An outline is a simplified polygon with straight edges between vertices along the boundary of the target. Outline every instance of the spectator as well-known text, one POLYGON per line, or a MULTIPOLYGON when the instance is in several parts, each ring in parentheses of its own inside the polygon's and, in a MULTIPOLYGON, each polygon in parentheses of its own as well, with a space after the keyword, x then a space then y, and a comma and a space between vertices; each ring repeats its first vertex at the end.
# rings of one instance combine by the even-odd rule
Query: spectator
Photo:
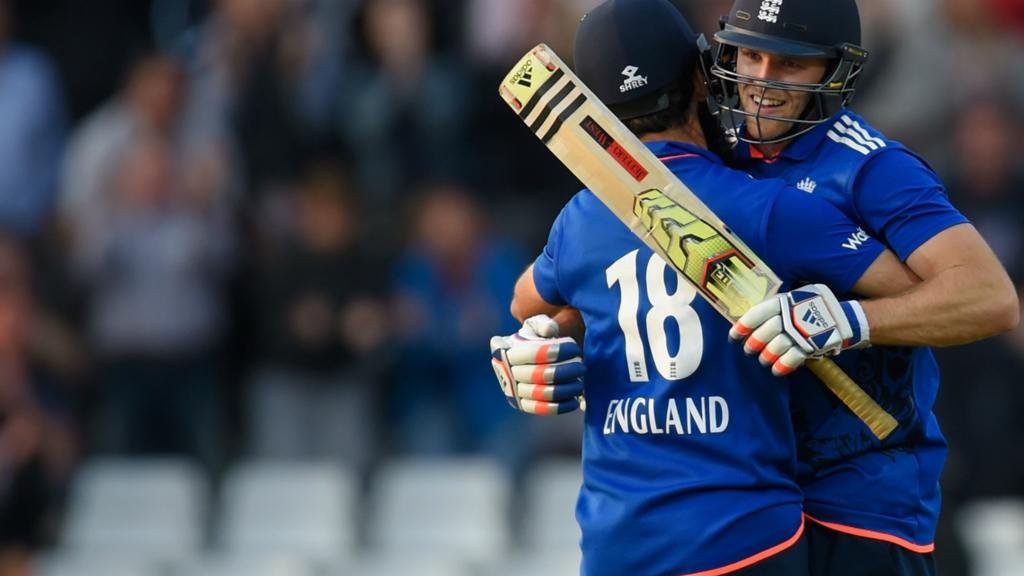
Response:
POLYGON ((542 245, 547 233, 547 225, 561 209, 564 191, 578 186, 578 181, 545 147, 537 145, 536 137, 523 127, 522 122, 496 94, 497 88, 513 63, 539 42, 547 43, 567 61, 571 58, 574 23, 583 13, 597 4, 599 0, 528 0, 521 2, 507 2, 500 0, 468 0, 466 8, 466 56, 473 66, 474 83, 465 90, 480 95, 463 114, 472 131, 473 163, 477 168, 470 174, 475 192, 504 217, 493 224, 501 227, 502 232, 524 243, 542 245))
POLYGON ((64 112, 60 87, 52 66, 44 55, 35 50, 13 42, 10 37, 12 16, 10 0, 0 0, 0 86, 4 86, 0 93, 0 227, 23 235, 36 233, 49 213, 54 198, 64 135, 64 112))
POLYGON ((522 438, 527 422, 521 414, 509 409, 503 397, 487 385, 494 377, 488 362, 480 362, 480 342, 489 340, 489 335, 514 332, 519 326, 506 307, 517 276, 527 263, 519 250, 492 237, 480 209, 463 189, 450 185, 431 187, 415 205, 411 239, 396 268, 395 281, 399 361, 394 394, 389 404, 395 409, 399 449, 414 453, 484 453, 496 456, 515 467, 529 454, 518 454, 506 440, 513 435, 522 438))
POLYGON ((1005 93, 1015 107, 1024 106, 1024 59, 1005 56, 1024 52, 1024 38, 1012 33, 1006 22, 1001 21, 999 15, 992 2, 977 2, 973 0, 945 0, 945 14, 950 33, 945 43, 950 52, 943 54, 947 85, 953 89, 951 104, 955 105, 960 98, 964 99, 978 92, 998 90, 1005 93))
POLYGON ((34 369, 30 354, 30 333, 33 319, 28 260, 19 244, 8 237, 0 237, 0 574, 16 576, 28 573, 28 555, 51 537, 48 521, 72 470, 76 449, 68 406, 59 389, 52 386, 34 369))
POLYGON ((477 64, 487 67, 507 68, 537 43, 545 42, 563 57, 569 57, 572 49, 573 21, 599 2, 592 0, 567 1, 563 0, 528 0, 521 2, 504 2, 500 0, 468 0, 468 17, 465 32, 468 48, 467 53, 477 64))
POLYGON ((253 17, 267 20, 252 36, 245 61, 238 64, 238 94, 233 124, 244 162, 245 176, 251 191, 259 195, 284 187, 296 177, 305 157, 323 141, 336 136, 329 122, 332 104, 336 101, 340 68, 336 53, 327 52, 329 44, 323 36, 322 27, 299 10, 293 2, 235 3, 257 13, 253 17), (258 6, 269 7, 259 11, 258 6))
POLYGON ((248 0, 212 0, 213 11, 194 34, 187 34, 189 42, 183 42, 189 80, 182 122, 181 144, 188 149, 203 149, 213 151, 225 161, 225 185, 235 191, 247 183, 251 189, 253 182, 244 182, 244 151, 235 136, 239 103, 244 94, 248 72, 256 55, 274 33, 287 4, 285 0, 270 0, 255 2, 248 0))
POLYGON ((252 312, 258 329, 259 361, 248 395, 249 428, 256 457, 340 459, 362 469, 370 464, 375 450, 374 418, 380 355, 384 341, 386 319, 381 298, 384 287, 379 265, 368 258, 358 243, 360 216, 345 175, 333 164, 318 162, 308 171, 293 199, 293 223, 282 249, 269 251, 252 283, 255 300, 252 312))
POLYGON ((90 218, 94 210, 101 209, 104 189, 110 185, 121 153, 131 142, 150 133, 160 137, 172 139, 176 136, 185 85, 183 71, 175 60, 160 54, 150 54, 140 59, 131 69, 125 86, 121 92, 84 120, 71 137, 64 166, 61 195, 59 202, 63 219, 70 223, 90 218))
POLYGON ((223 192, 223 164, 218 157, 197 150, 194 157, 176 158, 166 139, 151 135, 138 140, 122 153, 112 188, 105 191, 101 216, 79 231, 75 257, 89 296, 91 342, 103 365, 100 374, 102 422, 109 425, 103 445, 112 451, 145 454, 171 452, 191 454, 212 465, 218 452, 217 439, 219 386, 217 352, 224 320, 223 281, 232 264, 232 239, 228 206, 223 192))
POLYGON ((992 94, 980 94, 964 99, 953 121, 953 167, 947 180, 950 196, 970 219, 986 239, 1018 285, 1024 280, 1024 197, 1019 193, 1024 187, 1024 168, 1014 157, 1015 143, 1021 124, 1010 101, 992 94))
MULTIPOLYGON (((1024 351, 1019 344, 1023 331, 1019 329, 1001 337, 958 347, 936 350, 944 379, 935 407, 950 445, 950 456, 943 476, 944 506, 940 522, 946 526, 942 559, 944 572, 952 572, 950 564, 957 556, 956 535, 951 528, 963 504, 983 499, 1019 496, 1024 485, 1024 457, 1017 448, 1024 440, 1024 426, 1018 416, 1024 408, 1024 397, 1019 386, 1020 376, 1024 370, 1024 351)), ((952 122, 952 167, 946 180, 950 196, 983 235, 1019 286, 1024 278, 1024 199, 1018 194, 1024 184, 1024 173, 1012 156, 1019 121, 1005 97, 988 94, 976 94, 962 101, 952 122)))
MULTIPOLYGON (((128 72, 121 90, 81 122, 72 134, 63 163, 60 195, 58 199, 58 226, 48 229, 41 253, 39 273, 45 280, 38 295, 42 308, 37 315, 39 351, 65 383, 79 384, 92 375, 94 359, 86 355, 83 349, 87 296, 74 270, 73 261, 89 237, 106 226, 111 208, 111 192, 124 155, 135 143, 147 138, 156 138, 171 142, 178 138, 183 96, 187 83, 180 63, 164 54, 150 53, 137 58, 128 72)), ((93 419, 95 415, 86 410, 80 417, 84 420, 93 419)))
POLYGON ((382 242, 391 238, 391 216, 403 190, 421 179, 450 177, 467 173, 473 164, 472 150, 467 146, 466 119, 470 94, 462 88, 466 83, 465 71, 456 61, 438 56, 431 51, 433 28, 423 0, 369 0, 364 7, 362 31, 366 41, 367 58, 351 67, 344 84, 346 95, 340 108, 343 141, 352 152, 358 189, 363 193, 370 223, 369 232, 382 242))

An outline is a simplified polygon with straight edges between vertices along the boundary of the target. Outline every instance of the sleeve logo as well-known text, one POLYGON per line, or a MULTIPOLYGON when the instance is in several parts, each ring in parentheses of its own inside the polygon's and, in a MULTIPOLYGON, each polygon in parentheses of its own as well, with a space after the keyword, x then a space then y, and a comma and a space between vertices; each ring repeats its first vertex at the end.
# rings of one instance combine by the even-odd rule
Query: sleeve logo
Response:
POLYGON ((842 245, 842 247, 855 251, 857 251, 863 243, 867 241, 871 238, 862 228, 858 228, 856 232, 851 235, 842 245))

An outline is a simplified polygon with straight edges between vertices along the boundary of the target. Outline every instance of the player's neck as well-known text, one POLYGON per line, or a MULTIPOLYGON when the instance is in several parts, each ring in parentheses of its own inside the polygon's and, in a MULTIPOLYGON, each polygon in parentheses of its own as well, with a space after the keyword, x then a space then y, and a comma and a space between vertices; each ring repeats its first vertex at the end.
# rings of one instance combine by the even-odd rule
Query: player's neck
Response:
POLYGON ((764 158, 773 159, 777 157, 786 147, 790 142, 787 140, 782 142, 768 144, 768 143, 755 144, 751 145, 758 150, 762 154, 764 158))

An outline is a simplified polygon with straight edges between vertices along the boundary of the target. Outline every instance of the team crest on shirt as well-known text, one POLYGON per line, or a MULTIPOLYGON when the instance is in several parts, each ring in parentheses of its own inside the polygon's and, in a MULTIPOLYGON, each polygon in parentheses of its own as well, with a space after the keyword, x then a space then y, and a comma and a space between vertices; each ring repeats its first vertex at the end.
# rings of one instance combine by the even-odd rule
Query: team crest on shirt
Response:
POLYGON ((796 187, 801 190, 808 193, 813 193, 816 188, 817 184, 815 181, 808 177, 807 177, 802 180, 796 184, 796 187))
POLYGON ((758 19, 771 23, 777 23, 778 17, 784 0, 763 0, 758 15, 758 19))

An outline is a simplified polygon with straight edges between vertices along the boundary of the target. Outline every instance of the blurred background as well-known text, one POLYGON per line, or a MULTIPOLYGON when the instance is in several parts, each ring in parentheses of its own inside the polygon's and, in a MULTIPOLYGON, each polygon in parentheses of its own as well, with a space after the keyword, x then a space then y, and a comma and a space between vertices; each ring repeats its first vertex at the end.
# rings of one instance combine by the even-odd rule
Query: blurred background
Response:
MULTIPOLYGON (((529 418, 507 408, 486 359, 488 337, 517 329, 507 310, 515 278, 543 245, 548 226, 578 185, 506 108, 495 92, 503 73, 531 46, 543 40, 569 60, 575 23, 597 0, 0 0, 0 575, 87 575, 570 574, 577 570, 572 502, 579 483, 579 417, 529 418)), ((870 60, 853 107, 885 133, 919 151, 945 179, 951 196, 994 248, 1019 286, 1024 286, 1024 160, 1020 147, 1024 101, 1024 0, 860 0, 870 60)), ((936 555, 942 575, 1011 576, 1024 571, 1024 331, 939 353, 944 377, 937 410, 952 447, 944 478, 945 506, 936 555)), ((727 0, 675 1, 709 35, 731 3, 727 0)))

